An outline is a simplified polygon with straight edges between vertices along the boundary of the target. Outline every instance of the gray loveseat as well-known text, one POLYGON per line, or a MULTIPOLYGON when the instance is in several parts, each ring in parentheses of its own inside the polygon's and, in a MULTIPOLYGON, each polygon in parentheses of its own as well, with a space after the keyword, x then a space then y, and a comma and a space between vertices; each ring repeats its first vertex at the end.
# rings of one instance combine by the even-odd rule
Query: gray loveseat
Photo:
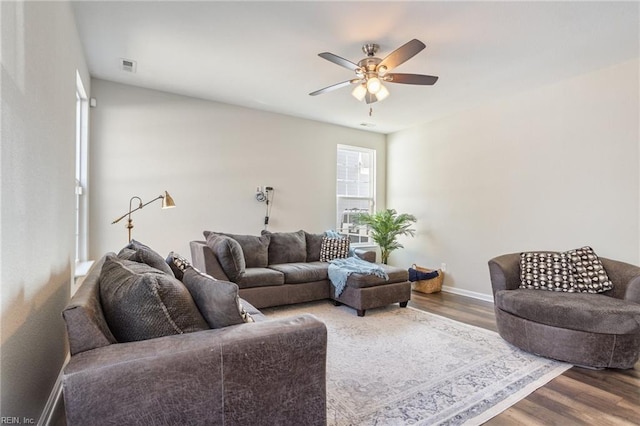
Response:
POLYGON ((95 263, 63 313, 67 327, 71 357, 63 373, 63 390, 67 425, 215 425, 260 425, 291 424, 326 425, 326 361, 327 337, 325 325, 310 314, 283 319, 268 320, 256 309, 242 302, 256 322, 123 343, 118 342, 105 319, 100 288, 106 256, 95 263))
MULTIPOLYGON (((338 296, 328 277, 328 263, 320 260, 323 234, 312 234, 302 230, 295 232, 272 233, 265 232, 260 236, 226 234, 204 231, 208 241, 190 241, 192 261, 195 267, 218 279, 232 281, 238 285, 240 296, 256 307, 261 308, 326 299, 331 299, 337 304, 344 304, 356 309, 358 315, 364 317, 366 310, 397 303, 404 308, 411 297, 411 286, 406 269, 380 264, 388 276, 388 281, 375 276, 355 273, 349 276, 344 291, 338 296), (213 248, 212 240, 220 237, 233 246, 230 251, 227 246, 213 248)), ((356 249, 355 255, 370 262, 375 262, 376 252, 356 249)))
POLYGON ((519 288, 521 281, 519 252, 496 257, 489 261, 490 276, 492 285, 496 318, 499 334, 507 341, 529 352, 578 365, 599 368, 633 368, 640 357, 640 267, 605 258, 600 258, 614 289, 598 294, 586 293, 571 293, 519 288))

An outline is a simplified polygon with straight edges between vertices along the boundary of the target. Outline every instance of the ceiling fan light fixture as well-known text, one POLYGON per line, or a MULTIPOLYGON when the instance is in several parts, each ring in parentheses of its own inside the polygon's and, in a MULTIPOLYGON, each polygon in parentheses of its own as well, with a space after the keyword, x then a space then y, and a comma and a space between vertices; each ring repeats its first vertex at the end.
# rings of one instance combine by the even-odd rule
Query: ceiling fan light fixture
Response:
POLYGON ((372 77, 367 80, 366 87, 369 93, 373 94, 377 94, 380 89, 381 89, 382 85, 380 80, 376 77, 372 77))
POLYGON ((378 101, 381 101, 388 97, 389 93, 388 89, 383 85, 381 85, 380 90, 375 94, 378 101))
POLYGON ((367 92, 367 88, 364 84, 360 84, 356 86, 352 92, 352 94, 358 101, 362 101, 364 98, 367 92))
POLYGON ((393 70, 420 52, 427 46, 417 39, 412 39, 392 52, 382 59, 374 56, 380 47, 374 43, 364 44, 363 50, 367 56, 356 63, 326 51, 317 55, 321 58, 348 69, 355 73, 355 78, 331 85, 322 89, 309 93, 310 97, 352 85, 356 85, 351 94, 359 101, 365 101, 368 105, 385 99, 391 94, 383 84, 385 82, 413 85, 431 86, 438 80, 437 76, 418 74, 394 73, 393 70))

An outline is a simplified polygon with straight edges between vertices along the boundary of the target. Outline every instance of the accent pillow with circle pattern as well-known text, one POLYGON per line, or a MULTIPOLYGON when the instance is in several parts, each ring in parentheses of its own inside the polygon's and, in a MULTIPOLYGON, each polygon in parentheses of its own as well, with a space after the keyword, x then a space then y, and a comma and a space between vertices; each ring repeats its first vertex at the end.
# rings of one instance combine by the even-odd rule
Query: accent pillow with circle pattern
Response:
POLYGON ((613 286, 600 260, 591 247, 586 246, 581 248, 562 252, 524 252, 520 254, 521 288, 581 293, 599 293, 611 290, 613 286))
POLYGON ((521 281, 520 288, 548 290, 563 292, 575 292, 575 280, 572 274, 569 258, 565 253, 555 252, 522 252, 520 261, 521 281))
POLYGON ((573 275, 575 279, 575 286, 578 292, 599 293, 613 289, 613 284, 610 280, 600 260, 591 247, 586 246, 581 248, 572 250, 566 252, 570 260, 573 275))
POLYGON ((347 238, 334 238, 325 236, 323 237, 320 249, 320 262, 328 262, 334 259, 341 258, 346 258, 349 256, 350 240, 347 238))

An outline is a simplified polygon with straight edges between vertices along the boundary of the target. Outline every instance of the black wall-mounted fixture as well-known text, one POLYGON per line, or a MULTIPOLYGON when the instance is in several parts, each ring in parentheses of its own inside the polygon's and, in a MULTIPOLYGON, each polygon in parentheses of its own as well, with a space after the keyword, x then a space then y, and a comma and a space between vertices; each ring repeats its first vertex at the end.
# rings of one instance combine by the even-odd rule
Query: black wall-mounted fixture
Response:
POLYGON ((274 187, 266 186, 263 191, 259 186, 256 193, 255 197, 258 202, 265 202, 266 206, 266 210, 264 220, 265 230, 267 229, 269 222, 270 215, 271 211, 274 191, 274 187))

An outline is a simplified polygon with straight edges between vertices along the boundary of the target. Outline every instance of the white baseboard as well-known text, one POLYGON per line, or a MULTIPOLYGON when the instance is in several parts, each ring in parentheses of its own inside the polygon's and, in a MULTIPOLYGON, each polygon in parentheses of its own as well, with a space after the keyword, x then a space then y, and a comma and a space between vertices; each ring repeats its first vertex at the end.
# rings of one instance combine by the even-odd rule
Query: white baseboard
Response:
POLYGON ((448 286, 443 286, 442 291, 454 294, 460 295, 493 303, 493 295, 491 294, 480 293, 448 286))
POLYGON ((63 371, 70 358, 68 353, 54 385, 38 422, 38 426, 48 426, 55 420, 53 417, 56 410, 62 402, 62 385, 63 371))

